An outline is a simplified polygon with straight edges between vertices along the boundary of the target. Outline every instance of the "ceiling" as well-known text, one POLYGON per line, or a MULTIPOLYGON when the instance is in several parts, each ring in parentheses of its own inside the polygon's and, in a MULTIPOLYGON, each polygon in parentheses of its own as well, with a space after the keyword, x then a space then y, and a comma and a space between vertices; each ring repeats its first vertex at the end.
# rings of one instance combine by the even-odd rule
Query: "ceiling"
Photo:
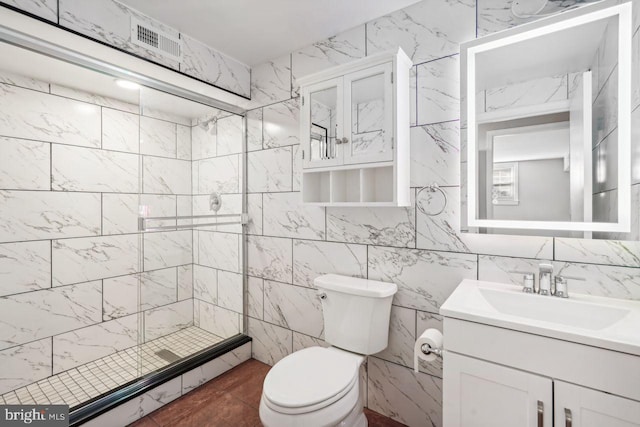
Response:
POLYGON ((215 0, 151 1, 147 0, 118 0, 121 2, 210 46, 248 65, 253 66, 306 46, 415 3, 420 0, 215 0))

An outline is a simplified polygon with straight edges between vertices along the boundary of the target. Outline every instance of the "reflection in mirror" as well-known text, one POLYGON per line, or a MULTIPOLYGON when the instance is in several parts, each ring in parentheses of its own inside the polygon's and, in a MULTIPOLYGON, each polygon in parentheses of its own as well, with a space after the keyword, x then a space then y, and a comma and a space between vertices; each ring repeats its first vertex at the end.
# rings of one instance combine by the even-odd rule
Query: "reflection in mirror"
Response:
POLYGON ((468 43, 463 50, 463 73, 468 77, 462 89, 470 102, 462 108, 468 113, 467 146, 469 151, 461 166, 469 172, 467 200, 468 231, 483 233, 617 238, 629 232, 630 198, 629 145, 630 89, 630 4, 611 7, 584 8, 586 12, 568 12, 564 21, 561 17, 519 28, 468 43))
POLYGON ((310 131, 311 138, 310 149, 310 161, 336 158, 337 107, 337 87, 331 87, 326 89, 310 93, 311 130, 310 131))
POLYGON ((380 153, 386 151, 384 135, 385 114, 384 89, 385 91, 384 78, 384 74, 380 73, 372 76, 353 81, 351 87, 351 113, 352 117, 351 124, 351 149, 353 154, 357 155, 362 152, 375 153, 380 153))

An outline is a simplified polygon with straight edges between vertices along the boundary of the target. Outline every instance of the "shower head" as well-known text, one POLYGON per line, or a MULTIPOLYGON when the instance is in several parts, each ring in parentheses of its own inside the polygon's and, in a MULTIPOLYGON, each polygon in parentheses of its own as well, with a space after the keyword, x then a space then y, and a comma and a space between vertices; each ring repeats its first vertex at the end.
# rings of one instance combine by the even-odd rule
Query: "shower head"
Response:
POLYGON ((215 126, 217 122, 217 117, 211 117, 213 118, 206 119, 199 121, 198 126, 205 130, 205 131, 209 132, 214 129, 215 126))

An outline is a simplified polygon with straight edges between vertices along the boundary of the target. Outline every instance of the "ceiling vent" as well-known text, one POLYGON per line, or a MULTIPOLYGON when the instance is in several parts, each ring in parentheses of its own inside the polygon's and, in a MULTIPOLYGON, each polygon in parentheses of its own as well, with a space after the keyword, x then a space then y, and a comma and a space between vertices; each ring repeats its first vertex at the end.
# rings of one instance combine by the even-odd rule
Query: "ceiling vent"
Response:
POLYGON ((166 33, 150 24, 133 17, 131 17, 131 39, 133 43, 144 48, 154 52, 166 58, 181 62, 182 60, 182 42, 180 38, 166 33))

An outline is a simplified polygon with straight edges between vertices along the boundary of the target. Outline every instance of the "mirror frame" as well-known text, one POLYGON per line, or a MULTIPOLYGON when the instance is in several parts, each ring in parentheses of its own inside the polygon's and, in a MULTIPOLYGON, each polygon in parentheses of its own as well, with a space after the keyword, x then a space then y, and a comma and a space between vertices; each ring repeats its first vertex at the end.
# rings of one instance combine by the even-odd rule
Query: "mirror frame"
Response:
MULTIPOLYGON (((631 212, 631 163, 630 158, 631 146, 632 38, 632 6, 630 0, 611 0, 588 5, 493 34, 462 44, 460 61, 461 83, 461 131, 466 129, 467 173, 466 191, 467 209, 467 219, 465 228, 480 228, 579 231, 618 232, 629 232, 631 212), (618 223, 591 222, 503 220, 479 219, 477 213, 477 142, 475 56, 480 53, 544 35, 617 15, 619 20, 618 44, 618 223)), ((465 147, 465 140, 460 146, 465 147)))

